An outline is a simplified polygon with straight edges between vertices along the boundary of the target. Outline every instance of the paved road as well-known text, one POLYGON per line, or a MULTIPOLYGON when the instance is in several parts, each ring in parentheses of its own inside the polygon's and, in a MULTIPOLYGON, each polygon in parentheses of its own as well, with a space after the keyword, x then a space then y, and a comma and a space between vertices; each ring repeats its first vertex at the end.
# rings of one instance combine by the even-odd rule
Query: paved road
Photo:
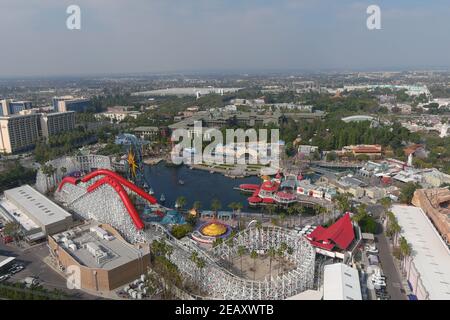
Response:
POLYGON ((405 294, 401 292, 402 287, 402 283, 400 275, 399 275, 395 266, 394 261, 389 249, 389 244, 387 239, 383 232, 379 234, 375 235, 379 252, 379 257, 381 264, 383 272, 386 277, 387 292, 391 295, 391 300, 406 300, 405 294))

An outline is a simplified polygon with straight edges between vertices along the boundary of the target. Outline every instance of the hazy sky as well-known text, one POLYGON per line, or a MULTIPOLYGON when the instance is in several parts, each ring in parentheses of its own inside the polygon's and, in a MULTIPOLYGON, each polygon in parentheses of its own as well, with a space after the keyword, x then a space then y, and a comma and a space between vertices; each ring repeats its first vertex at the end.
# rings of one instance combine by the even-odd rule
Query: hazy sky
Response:
POLYGON ((450 66, 450 0, 389 0, 385 1, 329 0, 68 0, 0 0, 0 76, 51 75, 106 73, 197 71, 231 70, 252 71, 261 70, 378 69, 450 66), (366 9, 371 3, 381 6, 382 30, 369 31, 366 26, 366 9), (81 7, 81 30, 67 30, 66 25, 66 7, 75 3, 81 7))

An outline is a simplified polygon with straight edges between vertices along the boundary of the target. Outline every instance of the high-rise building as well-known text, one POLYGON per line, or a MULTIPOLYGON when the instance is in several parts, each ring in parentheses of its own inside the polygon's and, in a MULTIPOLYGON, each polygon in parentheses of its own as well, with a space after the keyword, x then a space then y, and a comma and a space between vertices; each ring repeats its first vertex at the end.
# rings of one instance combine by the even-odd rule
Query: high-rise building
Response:
POLYGON ((32 102, 28 101, 15 101, 11 99, 5 99, 0 101, 1 106, 0 111, 0 116, 6 116, 20 113, 21 111, 26 110, 32 109, 32 102))
POLYGON ((0 153, 12 153, 30 150, 33 148, 40 135, 40 127, 39 114, 32 113, 27 115, 20 115, 0 116, 0 153))
POLYGON ((44 114, 41 115, 40 121, 42 133, 42 136, 47 139, 51 136, 70 130, 73 130, 75 127, 75 111, 70 111, 68 112, 59 112, 44 114))
POLYGON ((89 99, 81 98, 76 98, 72 96, 63 96, 61 97, 54 97, 53 100, 53 107, 54 111, 61 112, 73 111, 78 112, 85 112, 91 105, 90 101, 89 99))
POLYGON ((37 141, 43 136, 46 140, 50 137, 75 128, 75 111, 69 111, 71 112, 41 113, 32 112, 25 114, 24 113, 6 116, 0 116, 0 153, 4 153, 8 154, 30 150, 34 147, 37 141))

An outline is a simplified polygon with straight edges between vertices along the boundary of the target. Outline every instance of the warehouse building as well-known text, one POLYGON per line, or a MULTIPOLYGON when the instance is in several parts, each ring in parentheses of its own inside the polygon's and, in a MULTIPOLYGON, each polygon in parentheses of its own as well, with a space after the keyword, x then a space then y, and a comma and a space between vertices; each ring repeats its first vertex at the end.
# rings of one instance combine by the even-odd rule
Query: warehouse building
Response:
POLYGON ((72 226, 72 215, 49 199, 28 185, 22 186, 4 191, 4 198, 0 203, 2 213, 7 216, 7 220, 12 220, 17 222, 22 226, 29 241, 34 241, 43 238, 47 235, 57 233, 66 230, 72 226))
POLYGON ((392 211, 397 219, 402 230, 401 233, 411 245, 412 249, 412 255, 406 258, 402 265, 403 271, 406 276, 407 282, 412 293, 417 300, 450 300, 450 249, 440 236, 435 227, 421 208, 411 206, 397 205, 392 205, 392 211))

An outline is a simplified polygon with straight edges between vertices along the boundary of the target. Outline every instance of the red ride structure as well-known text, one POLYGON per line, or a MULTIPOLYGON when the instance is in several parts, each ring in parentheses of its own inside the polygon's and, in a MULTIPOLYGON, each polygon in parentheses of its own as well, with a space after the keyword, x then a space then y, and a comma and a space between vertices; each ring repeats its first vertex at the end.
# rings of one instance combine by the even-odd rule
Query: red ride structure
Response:
POLYGON ((142 230, 144 228, 144 224, 140 218, 139 215, 129 197, 125 187, 131 190, 152 204, 156 204, 157 200, 146 192, 116 173, 106 169, 99 169, 88 174, 80 179, 68 176, 63 179, 58 187, 58 191, 61 191, 62 187, 67 183, 75 185, 79 184, 80 182, 85 183, 98 176, 104 176, 86 188, 88 193, 93 192, 102 185, 107 184, 111 186, 118 194, 127 210, 134 224, 138 230, 142 230))

